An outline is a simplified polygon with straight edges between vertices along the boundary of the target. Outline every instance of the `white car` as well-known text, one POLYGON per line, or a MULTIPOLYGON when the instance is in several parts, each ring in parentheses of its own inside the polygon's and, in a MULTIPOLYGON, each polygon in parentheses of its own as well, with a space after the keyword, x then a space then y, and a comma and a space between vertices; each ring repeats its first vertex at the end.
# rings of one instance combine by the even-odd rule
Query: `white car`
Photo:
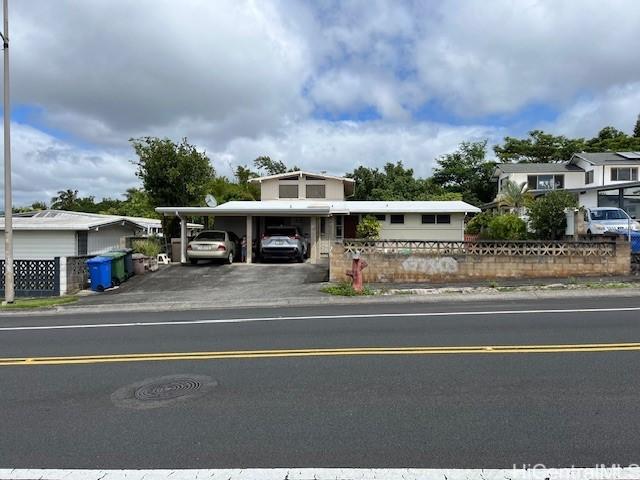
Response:
POLYGON ((590 208, 586 209, 584 219, 588 236, 601 235, 615 235, 626 232, 630 227, 632 231, 640 231, 640 223, 637 222, 634 217, 629 216, 625 211, 619 208, 607 207, 601 207, 597 208, 590 208))

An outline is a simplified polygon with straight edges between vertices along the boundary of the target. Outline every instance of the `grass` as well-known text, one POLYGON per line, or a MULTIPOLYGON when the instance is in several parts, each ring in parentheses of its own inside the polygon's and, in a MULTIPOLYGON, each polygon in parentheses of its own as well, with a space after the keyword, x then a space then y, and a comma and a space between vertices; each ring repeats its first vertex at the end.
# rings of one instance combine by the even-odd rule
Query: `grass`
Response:
POLYGON ((0 305, 0 310, 15 309, 22 309, 41 308, 50 307, 72 303, 78 300, 78 296, 70 296, 38 298, 16 299, 14 304, 4 304, 0 305))
POLYGON ((350 283, 340 283, 337 284, 326 286, 321 289, 321 292, 326 293, 331 295, 342 296, 355 296, 374 295, 375 293, 373 290, 366 286, 364 286, 362 292, 356 292, 353 288, 350 283))

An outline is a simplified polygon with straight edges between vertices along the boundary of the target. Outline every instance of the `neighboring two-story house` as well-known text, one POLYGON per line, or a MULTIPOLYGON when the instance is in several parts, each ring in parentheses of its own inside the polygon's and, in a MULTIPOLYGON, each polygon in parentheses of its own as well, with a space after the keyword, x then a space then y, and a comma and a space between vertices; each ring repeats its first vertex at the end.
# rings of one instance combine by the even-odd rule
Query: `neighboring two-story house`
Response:
MULTIPOLYGON (((568 162, 554 163, 504 163, 496 165, 494 177, 498 183, 498 198, 505 181, 510 180, 519 184, 526 183, 535 196, 542 195, 552 190, 563 189, 575 194, 581 206, 589 208, 598 207, 620 207, 633 216, 640 217, 640 183, 639 179, 640 163, 640 152, 615 152, 585 153, 575 153, 568 162)), ((496 202, 489 206, 496 206, 496 202)))
MULTIPOLYGON (((215 207, 161 207, 156 209, 159 213, 181 217, 183 252, 186 247, 186 218, 194 216, 215 216, 214 228, 231 231, 240 237, 244 235, 257 241, 268 225, 296 225, 309 240, 311 260, 316 262, 329 253, 331 243, 336 240, 355 237, 357 224, 363 216, 374 215, 381 223, 381 239, 396 240, 427 240, 460 241, 464 239, 464 220, 466 214, 480 212, 478 208, 461 201, 347 201, 353 195, 355 183, 354 179, 300 171, 251 179, 261 187, 261 201, 231 201, 215 207)), ((247 262, 252 260, 248 251, 247 262)))

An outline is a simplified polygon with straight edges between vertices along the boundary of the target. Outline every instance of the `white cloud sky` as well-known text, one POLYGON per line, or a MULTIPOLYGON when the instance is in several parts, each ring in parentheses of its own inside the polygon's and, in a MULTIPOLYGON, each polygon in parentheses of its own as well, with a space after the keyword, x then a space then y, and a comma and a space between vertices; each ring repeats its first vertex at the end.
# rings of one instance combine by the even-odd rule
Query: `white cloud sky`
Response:
POLYGON ((12 3, 10 14, 14 119, 14 151, 16 204, 48 199, 58 189, 75 188, 98 197, 115 196, 136 183, 128 138, 144 135, 185 137, 208 152, 217 170, 228 175, 231 166, 247 163, 263 154, 309 169, 343 173, 361 165, 377 166, 400 159, 424 176, 429 174, 436 156, 448 152, 465 139, 486 138, 496 142, 504 135, 542 126, 556 132, 589 137, 606 124, 630 131, 640 108, 640 63, 635 61, 640 4, 634 0, 612 0, 604 7, 600 0, 535 0, 509 1, 444 0, 431 2, 370 0, 301 2, 296 0, 138 0, 134 2, 123 0, 32 0, 12 3), (557 118, 539 118, 529 112, 533 105, 557 113, 557 118), (505 116, 514 118, 513 123, 494 121, 505 116))

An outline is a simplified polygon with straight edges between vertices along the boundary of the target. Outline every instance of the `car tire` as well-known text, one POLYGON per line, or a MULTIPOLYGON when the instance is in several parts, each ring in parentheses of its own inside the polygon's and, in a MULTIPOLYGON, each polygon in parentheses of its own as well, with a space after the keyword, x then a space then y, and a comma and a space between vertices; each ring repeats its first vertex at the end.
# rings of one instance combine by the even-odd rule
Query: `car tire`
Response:
POLYGON ((198 261, 197 259, 190 259, 191 266, 192 265, 197 265, 198 261))
POLYGON ((593 239, 593 235, 591 231, 592 230, 587 230, 587 237, 590 241, 591 240, 593 239))
POLYGON ((227 258, 226 263, 230 265, 233 264, 234 257, 234 253, 232 252, 230 252, 227 258))

